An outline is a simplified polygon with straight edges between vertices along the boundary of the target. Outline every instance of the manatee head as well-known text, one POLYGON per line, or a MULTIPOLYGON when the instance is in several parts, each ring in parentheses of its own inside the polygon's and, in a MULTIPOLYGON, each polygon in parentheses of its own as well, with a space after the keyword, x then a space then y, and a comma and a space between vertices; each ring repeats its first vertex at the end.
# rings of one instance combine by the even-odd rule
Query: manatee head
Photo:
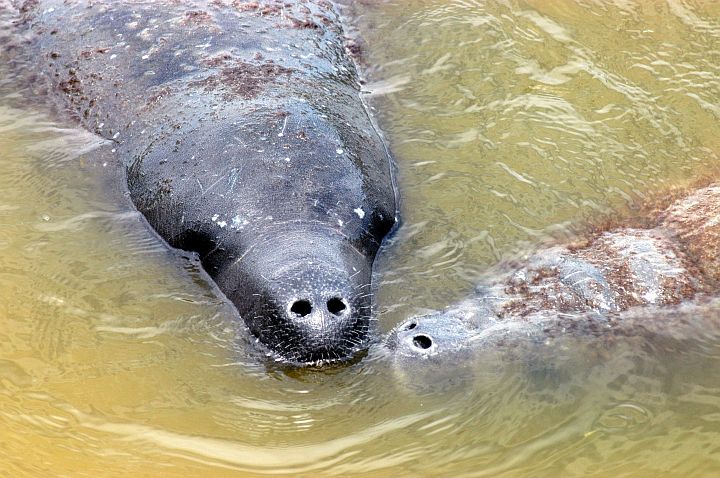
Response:
POLYGON ((471 346, 473 334, 461 318, 445 311, 409 318, 393 329, 388 335, 383 344, 384 350, 390 361, 391 366, 400 385, 417 393, 433 393, 437 391, 445 392, 468 384, 473 376, 475 352, 471 346))
POLYGON ((483 339, 487 332, 497 327, 499 323, 495 311, 495 302, 504 300, 497 291, 479 288, 477 296, 462 301, 441 311, 412 317, 395 327, 389 334, 385 342, 387 346, 398 359, 407 360, 436 358, 444 356, 450 356, 469 347, 475 342, 483 339))
POLYGON ((253 335, 270 351, 272 357, 285 363, 300 365, 332 362, 350 359, 358 352, 366 349, 372 333, 371 288, 372 264, 382 241, 395 222, 394 194, 389 175, 387 154, 376 134, 358 117, 359 113, 324 111, 303 102, 282 103, 282 115, 275 110, 253 113, 252 126, 234 129, 232 135, 248 145, 263 145, 242 149, 242 161, 237 164, 239 179, 232 192, 238 214, 249 219, 249 224, 223 241, 228 253, 217 255, 218 269, 215 278, 219 286, 233 302, 253 335))
POLYGON ((354 248, 352 244, 333 231, 320 227, 314 230, 305 226, 300 229, 279 231, 260 237, 244 255, 218 274, 216 280, 236 307, 250 331, 271 353, 273 357, 286 363, 299 365, 328 362, 348 359, 366 347, 372 328, 371 301, 371 258, 354 248))
POLYGON ((410 318, 399 325, 389 334, 386 344, 396 357, 403 360, 424 360, 434 357, 450 354, 464 348, 469 344, 470 332, 464 323, 459 319, 448 314, 440 313, 410 318))
POLYGON ((175 131, 142 156, 128 174, 134 202, 163 237, 173 246, 197 253, 206 271, 235 306, 252 335, 274 359, 294 366, 349 359, 368 346, 371 327, 371 269, 381 242, 395 224, 395 199, 389 169, 389 158, 377 134, 362 122, 359 113, 333 116, 331 111, 322 112, 310 104, 289 99, 260 102, 252 112, 245 106, 227 107, 222 116, 175 131), (158 194, 154 185, 174 177, 167 189, 158 194))
POLYGON ((464 389, 482 377, 482 381, 495 380, 504 369, 521 369, 534 376, 546 377, 564 364, 573 362, 569 357, 576 358, 585 347, 587 340, 576 340, 577 334, 584 336, 583 322, 574 327, 576 318, 550 313, 528 319, 520 317, 510 317, 500 320, 488 312, 487 301, 470 299, 450 307, 444 311, 410 318, 399 325, 389 333, 383 344, 384 354, 389 358, 391 367, 400 384, 417 393, 445 393, 449 390, 464 389))

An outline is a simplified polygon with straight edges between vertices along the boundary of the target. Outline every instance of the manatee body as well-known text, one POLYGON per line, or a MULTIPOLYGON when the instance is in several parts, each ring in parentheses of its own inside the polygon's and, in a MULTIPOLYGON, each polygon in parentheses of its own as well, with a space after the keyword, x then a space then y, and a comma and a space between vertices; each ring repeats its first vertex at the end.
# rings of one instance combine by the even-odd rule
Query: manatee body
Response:
POLYGON ((711 298, 720 277, 720 185, 714 185, 699 190, 672 205, 662 213, 655 227, 618 229, 600 234, 580 246, 558 246, 539 251, 525 261, 478 287, 475 295, 442 311, 408 319, 391 332, 385 342, 388 352, 398 367, 407 370, 447 368, 491 349, 520 350, 527 353, 529 345, 543 347, 563 341, 575 344, 582 340, 597 344, 623 337, 671 336, 720 330, 719 300, 711 298))
POLYGON ((162 238, 174 247, 197 252, 206 270, 236 307, 252 333, 278 358, 294 364, 344 359, 365 347, 372 328, 370 288, 372 263, 382 240, 394 224, 396 211, 389 156, 360 99, 356 70, 345 51, 339 19, 330 2, 319 1, 98 1, 49 0, 24 2, 17 7, 17 38, 28 39, 17 49, 32 58, 31 65, 60 107, 88 129, 114 142, 114 151, 125 166, 132 201, 162 238))

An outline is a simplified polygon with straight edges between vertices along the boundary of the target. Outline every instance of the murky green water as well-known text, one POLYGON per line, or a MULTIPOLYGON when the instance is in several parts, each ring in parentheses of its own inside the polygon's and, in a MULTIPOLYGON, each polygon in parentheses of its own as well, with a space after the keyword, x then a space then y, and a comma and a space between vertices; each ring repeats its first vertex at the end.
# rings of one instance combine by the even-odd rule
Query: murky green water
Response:
POLYGON ((388 308, 396 310, 388 324, 421 307, 436 307, 466 294, 484 267, 515 254, 519 248, 565 231, 568 225, 614 211, 621 214, 648 194, 710 174, 720 164, 718 131, 720 116, 720 6, 715 2, 643 1, 567 1, 497 2, 441 1, 386 1, 359 11, 358 29, 366 41, 370 81, 366 87, 400 164, 404 227, 397 241, 396 257, 386 275, 382 293, 388 308))
MULTIPOLYGON (((165 248, 127 203, 114 166, 93 137, 54 122, 27 106, 22 93, 0 88, 0 357, 0 476, 471 476, 716 476, 720 471, 720 342, 714 338, 688 340, 680 352, 662 341, 630 344, 578 360, 571 350, 560 350, 543 363, 491 360, 471 370, 449 370, 445 382, 424 388, 417 377, 397 376, 377 354, 347 368, 291 374, 270 370, 246 357, 232 313, 193 262, 165 248)), ((380 318, 385 330, 411 313, 441 306, 467 294, 484 268, 579 221, 613 211, 623 214, 643 196, 714 173, 720 157, 720 4, 669 2, 396 2, 358 4, 356 27, 366 39, 370 81, 365 87, 398 160, 404 225, 381 263, 380 318)))

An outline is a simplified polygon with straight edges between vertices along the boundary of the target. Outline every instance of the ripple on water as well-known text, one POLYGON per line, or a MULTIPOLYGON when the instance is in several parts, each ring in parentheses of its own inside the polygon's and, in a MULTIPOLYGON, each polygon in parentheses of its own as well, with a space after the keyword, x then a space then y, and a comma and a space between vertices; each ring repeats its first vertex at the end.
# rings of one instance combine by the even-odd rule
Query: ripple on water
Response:
MULTIPOLYGON (((716 375, 720 351, 717 336, 667 336, 601 345, 574 336, 546 343, 514 341, 515 346, 480 350, 474 359, 433 369, 430 360, 411 373, 395 370, 377 349, 347 368, 295 371, 265 365, 246 353, 248 339, 233 312, 208 282, 194 259, 168 251, 126 202, 111 161, 94 160, 102 146, 90 135, 64 127, 31 110, 1 106, 0 111, 0 422, 4 437, 0 476, 76 475, 133 476, 363 475, 368 476, 715 476, 720 469, 720 383, 716 375)), ((587 216, 630 208, 648 192, 693 180, 717 164, 720 43, 717 5, 676 2, 497 2, 428 0, 421 2, 354 2, 371 72, 364 91, 377 110, 399 164, 404 224, 381 268, 380 311, 386 329, 415 312, 441 307, 465 295, 487 267, 587 216)), ((22 105, 24 94, 5 90, 9 76, 0 75, 1 105, 22 105)))
MULTIPOLYGON (((712 174, 718 163, 714 105, 720 96, 716 39, 703 22, 713 17, 711 7, 625 3, 621 5, 587 4, 562 7, 556 2, 527 2, 519 5, 466 2, 424 2, 411 8, 396 2, 382 2, 382 14, 362 9, 357 28, 369 44, 387 44, 387 48, 369 48, 370 80, 366 87, 400 164, 404 228, 400 231, 392 264, 403 264, 403 288, 387 287, 382 292, 393 305, 407 297, 407 286, 418 293, 406 303, 417 304, 420 297, 445 301, 453 296, 444 289, 457 290, 456 298, 471 288, 484 267, 517 254, 517 244, 537 242, 578 221, 635 207, 649 193, 712 174), (441 246, 449 234, 465 245, 453 269, 464 272, 446 274, 445 287, 436 287, 437 275, 426 274, 444 261, 415 252, 441 246), (384 83, 402 77, 402 85, 388 90, 384 83), (678 16, 679 11, 691 12, 694 16, 678 16), (487 240, 474 240, 480 231, 487 240)), ((399 322, 409 309, 395 308, 400 313, 387 316, 387 327, 399 322)))
MULTIPOLYGON (((369 45, 366 62, 372 65, 367 89, 399 164, 403 225, 381 262, 380 321, 388 329, 410 315, 441 307, 467 295, 489 265, 517 256, 550 236, 571 234, 570 225, 601 215, 624 216, 649 194, 716 175, 720 148, 717 139, 720 66, 717 31, 717 5, 680 2, 521 2, 431 1, 414 3, 387 1, 362 11, 356 27, 369 45)), ((433 469, 475 476, 562 476, 580 474, 657 474, 669 470, 701 476, 719 465, 667 437, 682 435, 705 451, 719 429, 711 426, 692 439, 686 412, 673 406, 680 389, 698 380, 697 370, 681 380, 680 375, 717 361, 717 337, 696 337, 679 345, 660 338, 621 352, 592 351, 597 363, 577 352, 577 343, 543 357, 558 367, 513 368, 506 357, 486 357, 491 363, 475 364, 480 381, 466 399, 454 397, 448 411, 464 410, 451 435, 440 437, 438 447, 427 450, 433 469), (482 372, 494 366, 508 374, 500 383, 482 372), (563 353, 576 358, 576 367, 562 361, 563 353), (684 457, 671 457, 674 447, 683 448, 684 457), (547 389, 532 389, 527 381, 543 384, 547 389)), ((403 376, 399 381, 424 390, 421 377, 403 376)), ((708 398, 716 407, 718 394, 708 398)))

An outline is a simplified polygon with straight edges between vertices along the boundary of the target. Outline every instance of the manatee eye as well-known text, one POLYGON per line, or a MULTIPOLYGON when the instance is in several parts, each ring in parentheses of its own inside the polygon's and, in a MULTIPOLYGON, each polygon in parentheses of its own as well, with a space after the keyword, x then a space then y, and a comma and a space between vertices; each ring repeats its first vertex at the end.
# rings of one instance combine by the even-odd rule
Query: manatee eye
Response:
POLYGON ((403 326, 403 330, 408 331, 413 329, 416 328, 417 324, 415 321, 410 321, 403 326))
POLYGON ((432 339, 426 335, 418 334, 413 339, 413 345, 420 349, 429 349, 432 345, 432 339))
POLYGON ((327 307, 328 311, 334 315, 341 315, 347 307, 341 298, 335 297, 327 300, 327 307))
POLYGON ((291 305, 290 311, 294 313, 298 316, 303 317, 309 315, 312 311, 312 306, 310 302, 306 300, 297 300, 291 305))

